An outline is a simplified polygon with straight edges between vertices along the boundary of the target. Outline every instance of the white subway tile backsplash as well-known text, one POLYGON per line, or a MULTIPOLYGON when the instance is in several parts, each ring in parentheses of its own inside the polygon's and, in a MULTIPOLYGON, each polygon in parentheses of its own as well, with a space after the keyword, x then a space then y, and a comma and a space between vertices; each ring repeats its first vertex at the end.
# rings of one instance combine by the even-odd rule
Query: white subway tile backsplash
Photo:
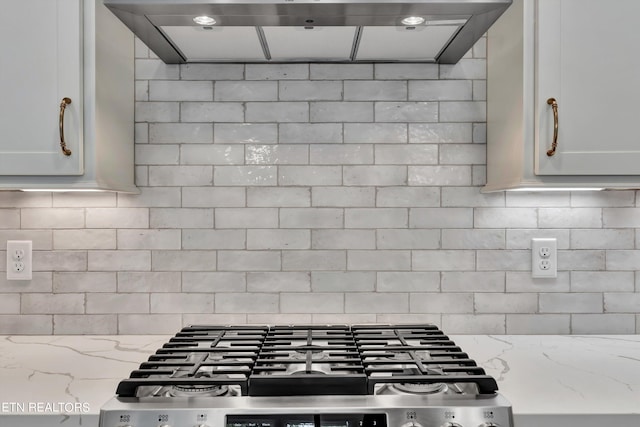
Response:
POLYGON ((153 80, 148 82, 148 101, 213 101, 213 83, 210 81, 182 81, 160 80, 153 80))
POLYGON ((572 333, 577 334, 633 334, 635 329, 634 320, 634 316, 630 314, 572 314, 571 319, 572 333))
POLYGON ((411 123, 409 126, 409 143, 469 143, 473 142, 473 135, 471 123, 411 123))
POLYGON ((310 293, 282 293, 280 297, 280 312, 285 313, 340 313, 344 311, 344 295, 340 293, 310 293))
POLYGON ((414 64, 410 63, 404 64, 391 64, 379 63, 375 65, 375 78, 385 80, 397 79, 401 80, 414 79, 438 79, 439 67, 437 64, 414 64))
POLYGON ((311 249, 375 249, 376 245, 376 232, 373 230, 347 230, 343 229, 331 230, 318 230, 311 230, 311 236, 312 240, 311 249))
MULTIPOLYGON (((204 249, 202 250, 213 249, 243 249, 247 247, 246 238, 246 230, 240 230, 186 229, 182 231, 182 249, 193 250, 204 249)), ((159 249, 173 249, 171 248, 156 248, 159 249)), ((180 237, 177 241, 180 242, 180 237)))
MULTIPOLYGON (((100 250, 96 251, 88 251, 87 268, 90 271, 149 271, 151 268, 151 255, 150 251, 142 250, 100 250)), ((68 263, 69 260, 64 261, 68 263)))
POLYGON ((411 208, 409 211, 409 224, 410 228, 472 228, 474 213, 472 208, 411 208))
POLYGON ((85 227, 85 210, 81 208, 57 208, 53 209, 37 208, 27 208, 19 210, 5 209, 0 209, 0 228, 46 229, 77 229, 85 227))
MULTIPOLYGON (((219 313, 246 313, 250 314, 257 313, 279 313, 279 296, 275 293, 259 293, 225 293, 216 295, 214 312, 219 313)), ((273 320, 263 322, 270 324, 273 320)), ((268 318, 273 319, 273 315, 268 318)))
POLYGON ((182 102, 180 110, 180 121, 185 122, 243 122, 245 111, 244 104, 237 102, 226 102, 222 103, 208 102, 182 102))
POLYGON ((174 144, 178 143, 199 144, 205 144, 213 142, 213 124, 209 123, 151 123, 149 126, 149 138, 148 142, 152 144, 174 144))
POLYGON ((247 145, 245 149, 246 151, 246 158, 245 160, 247 164, 255 164, 259 165, 270 164, 280 165, 293 164, 305 164, 309 163, 309 148, 305 145, 247 145))
POLYGON ((379 292, 438 292, 440 289, 440 274, 436 272, 377 272, 377 285, 376 290, 379 292))
POLYGON ((487 292, 496 293, 505 291, 505 274, 502 272, 443 272, 441 286, 443 292, 487 292))
POLYGON ((372 272, 361 272, 342 271, 338 272, 311 272, 311 287, 313 292, 373 292, 375 288, 376 278, 376 273, 372 272))
POLYGON ((311 204, 311 188, 297 187, 262 187, 260 188, 247 188, 247 206, 252 207, 309 207, 311 204))
POLYGON ((93 230, 87 229, 85 230, 53 230, 53 249, 58 250, 75 249, 79 250, 104 249, 116 249, 116 229, 97 229, 93 230))
POLYGON ((400 122, 404 123, 421 122, 437 122, 439 117, 438 110, 438 102, 375 102, 375 122, 400 122))
POLYGON ((180 76, 182 80, 211 80, 215 81, 230 80, 240 80, 244 78, 244 66, 241 64, 205 64, 191 63, 180 65, 180 76))
POLYGON ((407 124, 399 123, 344 123, 344 143, 385 143, 402 144, 407 142, 407 124))
POLYGON ((181 164, 188 165, 225 165, 244 164, 245 151, 242 146, 236 145, 225 145, 219 144, 211 145, 189 144, 181 144, 179 155, 181 164))
POLYGON ((306 122, 309 118, 309 103, 305 102, 289 102, 282 101, 278 102, 248 102, 245 104, 246 112, 246 120, 250 122, 276 122, 280 123, 295 122, 306 122))
MULTIPOLYGON (((186 187, 182 189, 182 206, 188 208, 204 208, 227 207, 240 207, 245 205, 246 201, 245 188, 239 187, 186 187)), ((180 200, 180 193, 178 193, 178 200, 180 200)))
POLYGON ((379 101, 399 101, 406 100, 408 92, 407 86, 407 82, 403 81, 379 80, 368 81, 362 80, 344 81, 344 100, 351 101, 368 101, 372 100, 379 101))
POLYGON ((246 80, 303 80, 309 78, 309 64, 245 64, 245 76, 246 80))
POLYGON ((290 81, 289 80, 279 82, 279 99, 283 101, 322 101, 341 100, 343 96, 343 82, 339 80, 337 81, 310 81, 306 80, 290 81))
POLYGON ((603 293, 539 293, 539 307, 540 313, 603 313, 603 293))
POLYGON ((53 315, 31 315, 23 313, 24 314, 16 315, 0 315, 0 333, 7 335, 49 335, 53 333, 53 315))
POLYGON ((438 147, 434 144, 415 144, 411 145, 383 144, 379 144, 375 146, 375 164, 413 165, 438 164, 438 147))
POLYGON ((467 186, 471 184, 471 170, 470 166, 408 166, 408 184, 411 186, 467 186))
POLYGON ((640 331, 639 219, 635 191, 480 193, 486 178, 486 40, 485 36, 456 64, 165 64, 136 40, 136 180, 141 194, 100 194, 0 192, 0 271, 6 271, 5 240, 33 240, 35 273, 31 282, 19 283, 1 277, 0 334, 172 334, 186 324, 279 323, 435 323, 448 333, 514 334, 635 333, 640 331), (558 244, 558 278, 531 279, 531 239, 535 237, 555 237, 558 244))
POLYGON ((236 143, 272 144, 277 142, 278 138, 278 125, 274 124, 238 123, 240 124, 228 123, 214 123, 214 142, 227 144, 236 143))
POLYGON ((327 270, 325 271, 345 270, 347 265, 346 260, 346 255, 345 251, 333 250, 299 250, 295 251, 282 251, 282 271, 316 271, 327 270))
POLYGON ((117 288, 116 285, 117 281, 115 272, 57 272, 53 274, 53 293, 72 293, 95 292, 116 292, 117 288))
POLYGON ((309 64, 310 70, 310 80, 343 80, 366 79, 372 79, 374 66, 371 64, 309 64))
POLYGON ((149 166, 149 185, 154 186, 205 186, 212 185, 213 181, 213 166, 149 166))
POLYGON ((442 249, 505 249, 505 234, 504 230, 496 229, 444 229, 442 232, 442 249))
POLYGON ((418 101, 458 101, 471 100, 473 95, 473 89, 472 82, 468 80, 427 80, 423 81, 409 81, 409 100, 418 101))
POLYGON ((57 314, 53 316, 53 334, 58 335, 114 335, 118 333, 117 326, 117 316, 114 314, 95 314, 75 315, 57 314))
POLYGON ((372 102, 310 102, 310 122, 374 122, 374 110, 372 102))
MULTIPOLYGON (((242 292, 246 291, 247 285, 246 273, 238 272, 182 272, 182 291, 187 293, 196 292, 216 293, 233 292, 242 292)), ((163 273, 166 274, 176 274, 174 273, 163 273)), ((178 278, 178 284, 180 283, 178 278)))
POLYGON ((503 314, 479 314, 475 315, 467 314, 442 314, 442 328, 452 334, 505 334, 506 330, 506 316, 503 314))
POLYGON ((218 208, 215 210, 216 228, 220 229, 227 228, 244 229, 267 228, 278 228, 278 210, 274 208, 218 208))
POLYGON ((363 145, 349 144, 345 145, 323 144, 315 144, 310 146, 309 161, 311 164, 330 165, 365 164, 372 164, 374 161, 374 153, 372 145, 363 145))
POLYGON ((277 170, 275 166, 216 166, 214 169, 214 181, 216 186, 272 186, 277 184, 277 170))
POLYGON ((308 292, 311 288, 311 275, 307 272, 260 272, 256 273, 247 273, 247 292, 308 292))
POLYGON ((407 185, 407 166, 343 166, 343 184, 346 186, 386 186, 407 185))
POLYGON ((137 122, 177 122, 180 118, 180 112, 179 103, 175 102, 135 102, 135 117, 137 122))
POLYGON ((376 232, 378 249, 438 249, 440 246, 440 230, 425 230, 403 229, 378 229, 376 232))
POLYGON ((223 271, 279 271, 283 264, 281 253, 276 251, 219 251, 218 256, 218 270, 223 271))
POLYGON ((18 293, 6 294, 0 293, 0 314, 19 314, 21 309, 21 295, 17 294, 18 293))
POLYGON ((344 214, 343 209, 329 208, 282 208, 280 211, 280 227, 285 228, 307 228, 311 229, 320 228, 341 228, 344 224, 344 214))
POLYGON ((159 229, 170 228, 209 228, 213 227, 214 223, 213 209, 195 208, 151 208, 149 212, 149 222, 151 227, 159 229))
POLYGON ((569 334, 571 330, 571 316, 567 314, 507 314, 506 319, 506 334, 538 334, 542 335, 561 334, 569 334))
POLYGON ((333 123, 282 123, 278 125, 279 127, 279 142, 290 144, 307 144, 312 143, 329 144, 338 144, 343 142, 343 129, 341 124, 333 123))
POLYGON ((215 84, 215 101, 274 101, 278 99, 278 82, 274 81, 217 81, 215 84))
POLYGON ((293 230, 271 229, 249 229, 247 232, 247 249, 252 250, 256 249, 267 250, 290 249, 311 249, 311 234, 310 230, 293 230))
POLYGON ((23 293, 21 296, 21 313, 26 314, 79 314, 84 313, 85 307, 85 295, 76 293, 55 294, 35 293, 23 293))
POLYGON ((175 331, 180 330, 182 326, 181 315, 177 314, 118 314, 118 333, 124 335, 130 335, 141 334, 143 330, 145 334, 175 334, 175 331))
POLYGON ((179 292, 181 288, 181 272, 117 272, 117 288, 118 292, 126 293, 143 292, 141 293, 160 292, 179 292))
POLYGON ((378 294, 374 293, 347 293, 345 296, 345 313, 368 313, 372 312, 379 313, 409 313, 409 295, 405 293, 383 293, 378 294))
POLYGON ((407 250, 348 250, 347 270, 384 271, 407 271, 411 269, 411 251, 407 250))
POLYGON ((312 188, 311 197, 313 207, 373 207, 375 204, 375 189, 370 187, 319 187, 317 186, 312 188))
POLYGON ((152 252, 151 266, 153 271, 211 271, 216 269, 217 255, 216 251, 212 250, 160 250, 152 252))
POLYGON ((492 293, 478 293, 474 295, 475 313, 518 313, 522 314, 531 313, 536 313, 538 306, 538 294, 534 293, 513 293, 515 294, 502 293, 498 294, 492 293))
POLYGON ((214 295, 210 293, 159 293, 150 295, 150 313, 212 313, 214 304, 214 295))
POLYGON ((590 230, 580 229, 573 229, 571 232, 571 249, 635 249, 635 233, 633 229, 590 230))
POLYGON ((455 293, 414 293, 410 295, 410 311, 413 313, 474 313, 474 301, 473 294, 455 293))
POLYGON ((133 293, 129 294, 125 293, 93 293, 87 294, 86 311, 88 314, 127 313, 149 313, 149 294, 143 293, 133 293))
POLYGON ((474 226, 478 228, 533 228, 537 227, 538 217, 536 210, 521 208, 481 208, 474 209, 474 226))

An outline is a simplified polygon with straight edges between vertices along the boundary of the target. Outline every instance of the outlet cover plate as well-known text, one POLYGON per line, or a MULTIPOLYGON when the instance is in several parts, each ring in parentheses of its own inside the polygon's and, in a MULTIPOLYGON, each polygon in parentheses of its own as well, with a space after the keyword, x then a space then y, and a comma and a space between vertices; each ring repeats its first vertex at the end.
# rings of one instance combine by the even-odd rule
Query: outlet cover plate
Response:
POLYGON ((6 262, 7 280, 20 280, 25 281, 32 280, 32 241, 28 240, 7 240, 7 258, 6 262), (21 263, 22 269, 14 267, 17 263, 21 263))
POLYGON ((557 278, 557 238, 533 238, 531 243, 532 257, 532 278, 557 278))

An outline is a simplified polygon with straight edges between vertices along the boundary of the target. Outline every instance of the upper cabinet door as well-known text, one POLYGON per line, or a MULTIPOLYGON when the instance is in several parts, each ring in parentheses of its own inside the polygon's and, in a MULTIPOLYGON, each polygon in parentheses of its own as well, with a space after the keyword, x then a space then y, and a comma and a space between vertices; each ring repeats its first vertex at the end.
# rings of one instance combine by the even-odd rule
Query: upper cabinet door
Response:
POLYGON ((7 0, 2 2, 2 12, 0 16, 0 91, 3 97, 0 106, 0 175, 81 175, 83 170, 82 129, 83 122, 82 75, 82 11, 81 0, 7 0), (72 153, 66 156, 60 146, 60 124, 62 120, 67 149, 72 153), (72 99, 61 115, 61 105, 63 98, 72 99))
POLYGON ((640 57, 638 53, 640 0, 537 0, 537 56, 535 172, 539 175, 640 175, 640 133, 637 128, 640 121, 640 57), (558 134, 556 154, 548 157, 547 152, 552 146, 554 131, 553 107, 546 102, 553 97, 558 104, 558 134))

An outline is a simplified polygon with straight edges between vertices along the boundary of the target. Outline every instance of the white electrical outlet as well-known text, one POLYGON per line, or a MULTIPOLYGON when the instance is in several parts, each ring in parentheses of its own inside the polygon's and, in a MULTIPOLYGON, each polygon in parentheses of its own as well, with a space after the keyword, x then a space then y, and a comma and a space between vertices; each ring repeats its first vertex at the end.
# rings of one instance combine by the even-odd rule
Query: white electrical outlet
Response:
POLYGON ((531 246, 532 252, 532 278, 557 278, 557 240, 554 238, 533 238, 531 246))
POLYGON ((7 280, 32 280, 32 241, 25 241, 9 240, 7 243, 7 280))

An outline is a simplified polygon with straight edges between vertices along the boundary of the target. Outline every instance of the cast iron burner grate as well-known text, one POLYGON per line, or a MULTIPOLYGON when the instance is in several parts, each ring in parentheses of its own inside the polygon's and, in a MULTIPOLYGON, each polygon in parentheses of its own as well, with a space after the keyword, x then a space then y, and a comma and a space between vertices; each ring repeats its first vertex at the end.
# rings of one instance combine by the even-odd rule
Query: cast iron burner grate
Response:
POLYGON ((163 387, 182 391, 191 390, 194 397, 197 397, 197 391, 211 392, 211 387, 237 389, 239 394, 244 395, 248 394, 248 379, 269 328, 262 326, 190 326, 183 329, 145 362, 141 364, 139 369, 132 372, 129 379, 124 380, 119 383, 116 393, 123 397, 133 397, 140 394, 141 389, 145 395, 164 395, 163 387), (153 386, 156 390, 149 392, 153 386))
POLYGON ((249 394, 255 396, 289 395, 289 396, 322 394, 327 395, 358 395, 367 394, 367 381, 361 359, 350 328, 346 326, 275 326, 271 328, 265 340, 249 380, 249 394))
POLYGON ((481 368, 434 325, 347 325, 245 326, 192 326, 184 328, 127 378, 119 383, 116 393, 121 397, 173 396, 177 397, 252 396, 347 395, 377 394, 384 387, 393 388, 395 393, 429 394, 449 390, 457 393, 494 394, 497 390, 496 381, 481 368))

